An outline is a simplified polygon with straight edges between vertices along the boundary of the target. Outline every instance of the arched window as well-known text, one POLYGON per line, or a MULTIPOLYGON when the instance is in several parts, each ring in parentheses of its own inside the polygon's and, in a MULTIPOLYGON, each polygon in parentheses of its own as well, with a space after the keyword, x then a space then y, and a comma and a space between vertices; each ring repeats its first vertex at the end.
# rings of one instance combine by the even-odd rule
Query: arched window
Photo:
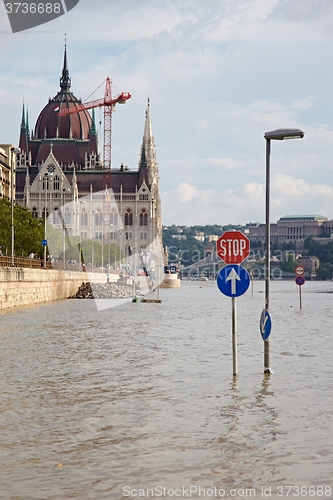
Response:
POLYGON ((71 216, 69 208, 65 208, 65 217, 64 215, 65 220, 65 224, 68 224, 68 226, 71 222, 71 216))
POLYGON ((43 209, 42 218, 45 219, 45 214, 46 212, 46 217, 47 219, 49 215, 48 210, 47 208, 45 211, 45 208, 43 209))
POLYGON ((53 212, 53 224, 60 224, 60 219, 59 212, 58 208, 55 208, 53 212))
POLYGON ((32 215, 34 219, 38 219, 38 215, 37 208, 35 207, 33 207, 32 211, 32 215))
POLYGON ((115 209, 113 209, 110 215, 110 225, 117 226, 118 226, 118 215, 115 209))
POLYGON ((43 178, 43 185, 42 187, 45 192, 45 188, 48 191, 50 187, 50 183, 49 182, 50 179, 46 174, 43 178))
POLYGON ((140 226, 147 226, 148 224, 148 216, 145 209, 143 208, 140 214, 140 226))
POLYGON ((98 209, 96 213, 95 214, 95 218, 94 222, 95 224, 93 225, 97 226, 101 226, 102 224, 102 214, 100 210, 98 209))
POLYGON ((53 189, 56 190, 60 190, 60 178, 56 175, 54 178, 53 185, 53 189))
POLYGON ((88 224, 88 215, 85 209, 83 209, 81 213, 81 217, 80 224, 83 226, 87 226, 88 224))
POLYGON ((128 208, 125 214, 125 226, 132 226, 133 224, 133 215, 130 208, 128 208))

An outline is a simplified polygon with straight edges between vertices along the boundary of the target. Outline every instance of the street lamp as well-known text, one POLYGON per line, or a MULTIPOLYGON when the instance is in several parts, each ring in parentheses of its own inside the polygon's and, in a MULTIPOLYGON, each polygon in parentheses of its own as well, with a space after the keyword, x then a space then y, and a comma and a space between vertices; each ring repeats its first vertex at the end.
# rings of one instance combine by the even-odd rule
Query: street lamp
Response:
MULTIPOLYGON (((266 244, 265 273, 265 309, 269 314, 269 295, 270 273, 270 148, 271 148, 270 144, 271 140, 281 140, 299 138, 304 138, 304 132, 299 129, 277 129, 265 133, 264 137, 266 140, 266 223, 266 238, 265 236, 266 244)), ((268 337, 264 342, 264 373, 271 373, 270 362, 270 338, 268 337)))
POLYGON ((63 188, 62 186, 61 197, 61 208, 60 212, 62 228, 62 237, 63 257, 63 270, 67 269, 66 268, 66 250, 65 233, 67 230, 66 226, 66 222, 64 218, 64 212, 65 214, 64 207, 64 198, 65 194, 71 191, 70 188, 63 188))
POLYGON ((79 209, 78 225, 79 233, 79 269, 81 272, 82 254, 82 245, 81 228, 82 210, 82 205, 87 203, 85 202, 87 201, 80 201, 79 204, 80 204, 79 209))
POLYGON ((106 217, 105 219, 102 219, 102 231, 101 235, 102 237, 101 241, 102 245, 102 272, 104 268, 104 222, 108 222, 107 221, 106 217))
POLYGON ((21 152, 20 148, 11 148, 10 166, 11 178, 10 184, 11 186, 11 265, 13 268, 15 264, 14 259, 14 172, 15 174, 14 165, 14 155, 18 154, 21 152))
POLYGON ((47 198, 48 178, 52 178, 53 174, 51 173, 46 172, 44 175, 44 226, 44 269, 46 269, 46 257, 47 237, 47 198))
POLYGON ((115 226, 114 224, 110 224, 110 228, 113 228, 110 230, 109 237, 109 269, 110 267, 110 234, 112 231, 113 236, 114 254, 114 271, 116 270, 117 264, 117 249, 116 251, 117 246, 115 242, 116 238, 117 240, 116 233, 118 230, 119 234, 121 234, 119 228, 115 228, 115 226))

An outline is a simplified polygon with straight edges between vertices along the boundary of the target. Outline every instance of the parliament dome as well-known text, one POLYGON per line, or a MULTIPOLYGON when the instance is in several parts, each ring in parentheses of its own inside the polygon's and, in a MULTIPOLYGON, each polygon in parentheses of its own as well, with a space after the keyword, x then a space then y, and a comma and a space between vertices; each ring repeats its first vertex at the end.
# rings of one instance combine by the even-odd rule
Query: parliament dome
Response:
POLYGON ((89 139, 89 135, 92 122, 91 116, 88 111, 81 111, 63 116, 59 116, 59 111, 68 108, 75 108, 82 103, 71 91, 71 81, 68 70, 66 49, 65 47, 62 75, 60 79, 60 90, 54 98, 50 99, 48 103, 43 109, 39 115, 36 122, 34 134, 34 139, 42 140, 43 139, 70 139, 85 140, 89 139))

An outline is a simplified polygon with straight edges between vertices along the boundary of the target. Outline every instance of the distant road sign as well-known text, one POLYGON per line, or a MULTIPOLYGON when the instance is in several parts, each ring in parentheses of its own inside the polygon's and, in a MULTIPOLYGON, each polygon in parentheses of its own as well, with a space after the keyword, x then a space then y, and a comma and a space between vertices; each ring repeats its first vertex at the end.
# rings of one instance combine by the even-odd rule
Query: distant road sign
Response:
POLYGON ((239 264, 245 260, 249 256, 250 250, 250 241, 244 234, 239 231, 226 231, 221 235, 217 241, 217 255, 227 264, 239 264))
POLYGON ((42 243, 42 246, 47 246, 48 244, 47 240, 45 239, 43 239, 41 243, 42 243))
POLYGON ((299 275, 301 276, 296 276, 295 281, 296 284, 300 286, 301 286, 305 283, 305 279, 303 275, 299 275))
POLYGON ((248 288, 250 283, 250 279, 249 274, 246 269, 241 266, 237 265, 226 265, 219 273, 217 279, 217 285, 220 291, 225 295, 234 298, 242 295, 246 292, 248 288))
POLYGON ((299 265, 299 266, 296 267, 294 271, 296 275, 303 275, 305 271, 304 267, 299 265))
POLYGON ((271 328, 272 324, 271 322, 271 318, 267 310, 264 309, 261 314, 260 321, 260 332, 263 340, 266 340, 269 336, 271 332, 271 328))

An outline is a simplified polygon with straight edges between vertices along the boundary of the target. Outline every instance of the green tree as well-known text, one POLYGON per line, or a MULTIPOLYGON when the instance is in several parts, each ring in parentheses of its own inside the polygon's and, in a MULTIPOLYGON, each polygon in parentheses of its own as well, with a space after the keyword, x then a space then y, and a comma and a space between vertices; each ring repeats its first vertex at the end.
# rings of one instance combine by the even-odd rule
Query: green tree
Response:
MULTIPOLYGON (((14 204, 14 253, 18 256, 27 256, 32 252, 40 256, 43 254, 43 248, 41 244, 44 237, 44 221, 34 218, 27 208, 24 208, 14 204)), ((11 244, 11 203, 4 199, 0 199, 0 246, 3 253, 10 254, 11 244)))
POLYGON ((283 256, 281 263, 281 267, 280 265, 282 271, 290 273, 294 272, 296 265, 295 255, 292 253, 284 253, 283 256))
POLYGON ((320 280, 325 280, 329 278, 330 278, 331 274, 330 270, 326 267, 324 266, 320 266, 316 271, 316 278, 320 280))

